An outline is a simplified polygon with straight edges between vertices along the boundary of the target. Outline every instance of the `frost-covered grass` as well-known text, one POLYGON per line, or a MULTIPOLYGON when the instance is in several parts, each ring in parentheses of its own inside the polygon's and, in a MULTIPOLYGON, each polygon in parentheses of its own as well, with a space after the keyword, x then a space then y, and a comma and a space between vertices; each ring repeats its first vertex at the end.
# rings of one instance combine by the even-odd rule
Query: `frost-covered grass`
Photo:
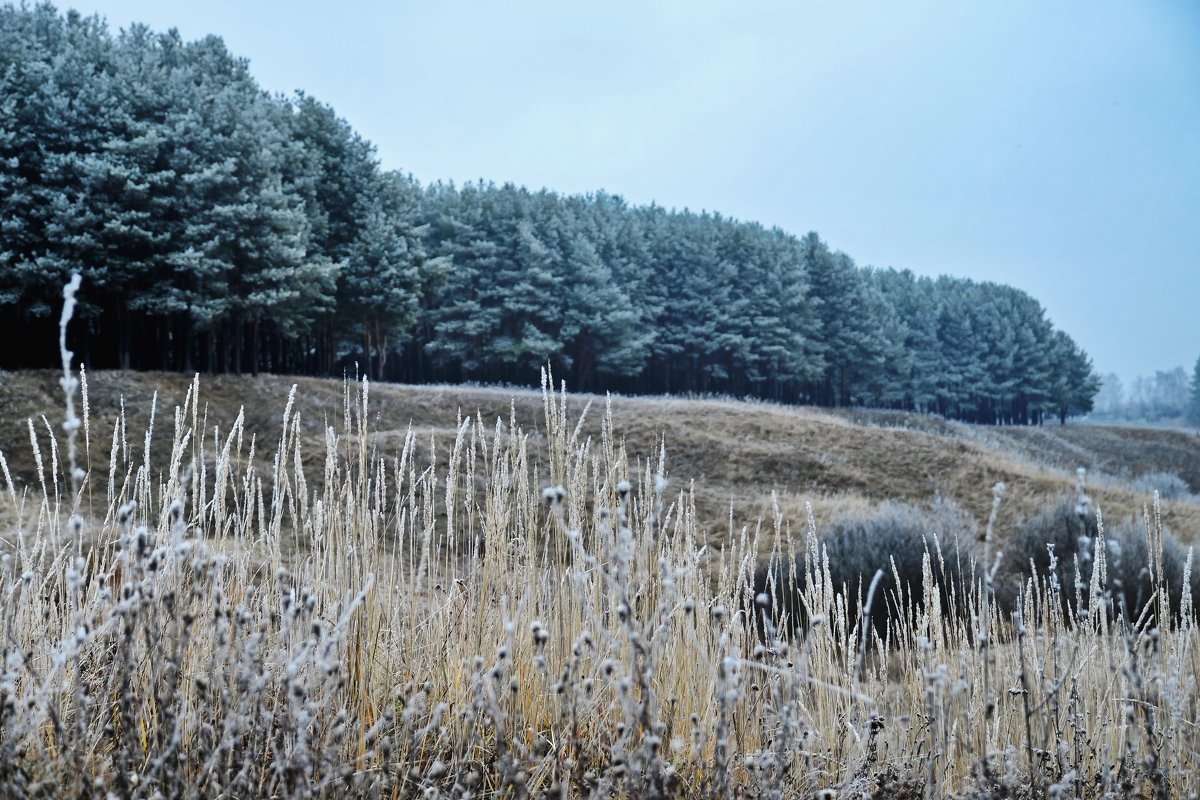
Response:
POLYGON ((993 568, 1006 544, 963 523, 961 549, 974 563, 950 570, 954 509, 929 517, 929 538, 914 511, 897 505, 871 519, 839 520, 826 531, 810 517, 795 540, 780 516, 710 549, 696 525, 691 487, 671 486, 664 452, 649 462, 630 460, 605 409, 601 437, 587 440, 562 395, 547 387, 538 453, 517 420, 463 419, 448 457, 412 433, 393 451, 375 448, 368 386, 347 384, 342 419, 327 431, 324 457, 301 452, 301 422, 289 396, 277 441, 257 442, 242 421, 208 420, 198 379, 180 408, 156 410, 154 425, 171 427, 174 443, 167 463, 150 463, 148 448, 120 423, 111 442, 90 441, 90 409, 83 381, 80 424, 31 426, 39 479, 35 492, 17 492, 5 471, 3 501, 15 523, 3 532, 0 579, 4 666, 0 682, 0 796, 234 797, 747 796, 1190 796, 1200 791, 1197 641, 1191 597, 1167 581, 1191 582, 1190 554, 1169 548, 1150 514, 1142 607, 1113 605, 1111 554, 1102 526, 1087 532, 1091 558, 1058 564, 1001 598, 993 587, 1010 574, 993 568), (763 635, 745 616, 771 610, 773 597, 752 587, 761 552, 804 555, 799 636, 763 635), (868 573, 857 581, 820 552, 855 554, 870 572, 883 554, 879 530, 896 524, 896 559, 921 597, 885 628, 860 622, 901 603, 868 573), (970 585, 946 603, 940 587, 956 574, 970 585), (276 452, 269 472, 255 467, 263 447, 276 452))

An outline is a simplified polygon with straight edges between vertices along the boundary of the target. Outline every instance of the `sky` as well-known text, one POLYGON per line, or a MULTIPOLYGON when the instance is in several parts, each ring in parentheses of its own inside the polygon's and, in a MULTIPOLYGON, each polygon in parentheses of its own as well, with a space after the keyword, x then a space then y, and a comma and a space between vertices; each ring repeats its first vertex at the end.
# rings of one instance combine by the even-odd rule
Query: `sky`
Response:
POLYGON ((304 0, 82 0, 76 5, 58 4, 106 17, 114 31, 137 21, 162 31, 175 26, 186 39, 219 34, 268 91, 303 91, 329 104, 376 147, 383 167, 409 172, 422 182, 491 180, 578 194, 603 189, 635 203, 713 211, 802 234, 812 230, 861 264, 1008 283, 1041 300, 1051 320, 1082 344, 1100 373, 1116 372, 1125 380, 1182 365, 1190 372, 1200 354, 1200 3, 1191 0, 1130 2, 736 2, 308 2, 304 0))

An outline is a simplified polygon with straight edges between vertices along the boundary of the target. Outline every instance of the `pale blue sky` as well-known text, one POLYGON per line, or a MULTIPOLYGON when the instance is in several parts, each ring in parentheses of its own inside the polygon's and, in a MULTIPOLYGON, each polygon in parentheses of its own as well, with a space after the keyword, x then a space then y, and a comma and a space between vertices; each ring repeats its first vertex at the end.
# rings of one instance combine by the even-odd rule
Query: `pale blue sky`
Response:
POLYGON ((115 29, 140 20, 160 30, 176 26, 186 39, 218 33, 270 91, 302 90, 330 104, 377 147, 383 166, 409 171, 422 181, 486 179, 575 193, 603 188, 638 203, 714 210, 802 234, 811 229, 862 263, 1006 282, 1037 295, 1054 321, 1090 352, 1098 370, 1128 377, 1197 361, 1200 343, 1200 2, 813 3, 575 2, 314 2, 266 0, 82 0, 79 11, 104 14, 115 29))

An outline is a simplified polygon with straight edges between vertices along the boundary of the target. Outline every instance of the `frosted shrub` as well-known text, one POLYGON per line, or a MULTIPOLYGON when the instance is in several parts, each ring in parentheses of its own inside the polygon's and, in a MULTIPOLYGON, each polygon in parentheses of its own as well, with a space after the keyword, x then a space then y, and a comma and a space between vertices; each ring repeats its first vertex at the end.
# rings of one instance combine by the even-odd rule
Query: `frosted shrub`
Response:
POLYGON ((1063 610, 1072 614, 1088 607, 1093 570, 1101 569, 1108 589, 1102 600, 1110 617, 1120 611, 1130 622, 1139 618, 1160 584, 1167 590, 1170 610, 1178 615, 1185 587, 1192 599, 1193 609, 1200 598, 1200 573, 1193 569, 1185 582, 1184 574, 1189 550, 1169 529, 1146 518, 1138 520, 1127 517, 1103 525, 1090 501, 1081 507, 1077 497, 1063 496, 1037 515, 1019 522, 1004 556, 1004 568, 997 592, 1001 608, 1011 612, 1026 581, 1032 576, 1052 576, 1060 588, 1063 610), (1095 563, 1099 554, 1104 555, 1102 564, 1095 563))
POLYGON ((1178 475, 1172 472, 1149 472, 1141 475, 1131 482, 1131 488, 1138 492, 1148 495, 1158 492, 1160 499, 1170 501, 1188 500, 1193 498, 1192 487, 1178 475))
POLYGON ((1124 604, 1124 615, 1135 621, 1147 608, 1158 586, 1165 588, 1171 612, 1177 615, 1180 611, 1183 591, 1191 595, 1190 605, 1195 609, 1200 598, 1200 570, 1194 569, 1185 577, 1189 549, 1166 526, 1155 526, 1142 519, 1124 518, 1116 524, 1107 526, 1104 533, 1106 578, 1116 604, 1124 604))
POLYGON ((827 568, 832 592, 849 598, 851 602, 865 601, 875 573, 882 571, 869 612, 874 629, 881 635, 902 620, 910 620, 934 597, 940 613, 964 619, 975 566, 974 539, 960 509, 939 499, 932 514, 903 503, 886 501, 872 511, 849 514, 836 519, 803 552, 779 558, 756 569, 754 588, 759 618, 764 614, 790 634, 808 625, 812 600, 806 600, 806 590, 823 566, 827 568))
POLYGON ((1034 516, 1019 520, 1004 550, 1000 575, 997 580, 996 593, 1001 608, 1008 612, 1014 610, 1025 580, 1032 574, 1049 575, 1051 560, 1055 561, 1054 578, 1060 586, 1069 589, 1063 593, 1064 601, 1073 600, 1075 593, 1069 590, 1077 584, 1077 561, 1079 578, 1085 585, 1092 571, 1094 545, 1098 535, 1097 517, 1089 499, 1084 505, 1075 497, 1064 494, 1050 503, 1034 516))

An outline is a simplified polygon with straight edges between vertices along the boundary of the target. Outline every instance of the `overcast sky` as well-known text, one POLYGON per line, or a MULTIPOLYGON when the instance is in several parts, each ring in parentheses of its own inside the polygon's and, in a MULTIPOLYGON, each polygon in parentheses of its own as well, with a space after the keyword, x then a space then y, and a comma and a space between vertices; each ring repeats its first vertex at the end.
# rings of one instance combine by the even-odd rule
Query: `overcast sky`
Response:
POLYGON ((377 147, 383 166, 413 173, 420 181, 485 179, 573 193, 604 189, 634 202, 712 210, 803 234, 811 229, 861 263, 1005 282, 1029 291, 1092 356, 1098 370, 1130 377, 1182 364, 1190 371, 1200 353, 1200 2, 811 3, 697 2, 306 2, 295 0, 85 0, 79 11, 106 16, 114 30, 139 20, 160 31, 175 26, 187 40, 218 33, 269 91, 304 91, 330 104, 377 147))

